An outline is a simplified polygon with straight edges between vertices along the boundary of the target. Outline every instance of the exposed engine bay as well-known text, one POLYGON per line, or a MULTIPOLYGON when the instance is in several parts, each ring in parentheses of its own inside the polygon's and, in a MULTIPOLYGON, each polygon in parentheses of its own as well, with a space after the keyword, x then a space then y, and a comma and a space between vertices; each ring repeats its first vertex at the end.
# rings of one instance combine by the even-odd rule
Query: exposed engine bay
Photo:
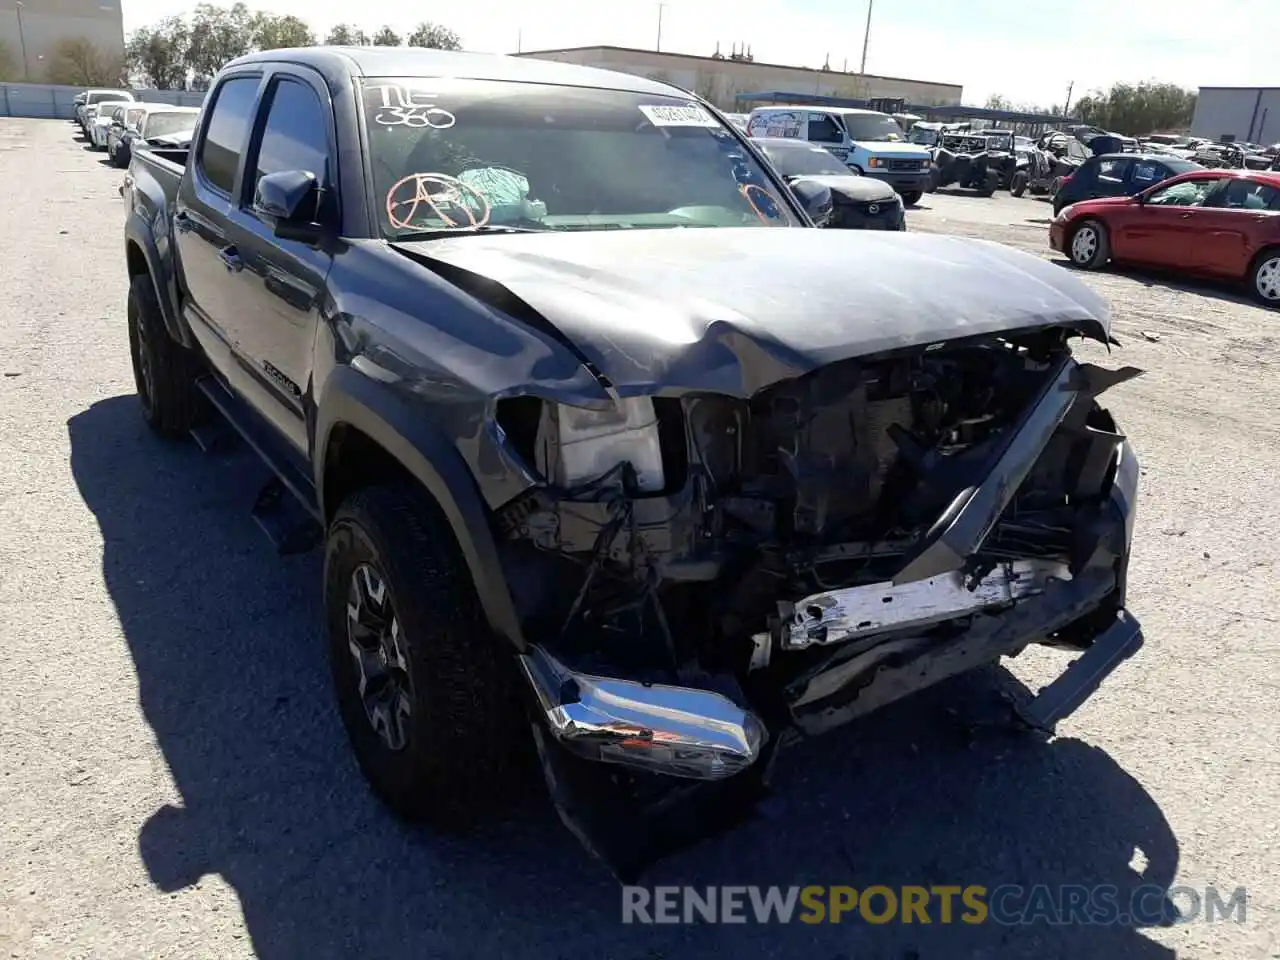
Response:
POLYGON ((537 650, 524 663, 557 738, 583 756, 682 777, 716 781, 750 767, 766 741, 786 727, 816 734, 956 673, 1040 642, 1083 650, 1121 614, 1130 519, 1110 507, 1125 440, 1096 396, 1140 370, 1111 371, 1072 360, 1066 331, 1050 327, 1019 337, 989 338, 836 363, 764 389, 747 400, 709 394, 627 398, 603 414, 522 398, 500 403, 498 420, 506 439, 542 481, 498 514, 514 599, 537 650))

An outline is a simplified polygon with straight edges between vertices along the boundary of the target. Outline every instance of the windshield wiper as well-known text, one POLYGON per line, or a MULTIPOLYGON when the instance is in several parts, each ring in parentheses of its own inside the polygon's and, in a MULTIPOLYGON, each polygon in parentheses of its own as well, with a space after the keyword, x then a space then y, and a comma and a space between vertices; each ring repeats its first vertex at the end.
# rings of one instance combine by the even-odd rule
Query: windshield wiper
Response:
POLYGON ((520 234, 546 232, 547 227, 540 229, 507 225, 486 224, 466 227, 429 229, 398 234, 390 238, 395 241, 411 241, 428 240, 459 236, 486 234, 490 235, 507 234, 520 234))

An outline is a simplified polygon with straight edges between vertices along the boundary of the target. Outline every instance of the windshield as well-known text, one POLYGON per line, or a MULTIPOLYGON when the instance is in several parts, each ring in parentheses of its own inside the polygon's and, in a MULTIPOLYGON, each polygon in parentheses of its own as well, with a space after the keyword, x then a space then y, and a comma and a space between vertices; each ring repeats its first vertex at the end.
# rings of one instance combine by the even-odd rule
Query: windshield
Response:
POLYGON ((363 105, 380 222, 384 234, 394 239, 417 233, 497 227, 539 230, 582 230, 681 227, 799 226, 801 222, 774 182, 731 131, 689 99, 621 91, 551 85, 451 79, 370 78, 363 81, 363 105))
POLYGON ((194 130, 196 114, 183 112, 159 112, 148 114, 145 120, 143 131, 143 135, 149 138, 194 130))
POLYGON ((938 142, 939 136, 938 130, 931 128, 925 128, 915 125, 910 132, 910 142, 920 145, 929 146, 936 146, 938 142))
POLYGON ((905 139, 902 129, 894 119, 888 115, 871 113, 863 114, 847 113, 840 116, 852 141, 901 141, 905 139))
POLYGON ((809 146, 805 144, 766 144, 760 143, 759 146, 783 177, 826 175, 850 175, 850 170, 825 148, 809 146))

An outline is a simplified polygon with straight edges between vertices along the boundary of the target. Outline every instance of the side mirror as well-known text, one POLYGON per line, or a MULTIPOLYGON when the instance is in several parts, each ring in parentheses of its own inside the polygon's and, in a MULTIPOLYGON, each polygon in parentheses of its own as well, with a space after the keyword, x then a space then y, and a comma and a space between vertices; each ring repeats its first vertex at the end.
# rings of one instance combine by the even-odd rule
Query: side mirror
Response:
POLYGON ((319 221, 321 189, 317 176, 309 171, 289 170, 265 175, 258 182, 255 192, 253 207, 255 213, 274 221, 274 235, 280 238, 312 243, 318 236, 320 228, 319 221))
POLYGON ((794 197, 817 227, 826 226, 831 216, 833 208, 833 201, 830 189, 823 185, 802 178, 790 183, 789 187, 794 197))

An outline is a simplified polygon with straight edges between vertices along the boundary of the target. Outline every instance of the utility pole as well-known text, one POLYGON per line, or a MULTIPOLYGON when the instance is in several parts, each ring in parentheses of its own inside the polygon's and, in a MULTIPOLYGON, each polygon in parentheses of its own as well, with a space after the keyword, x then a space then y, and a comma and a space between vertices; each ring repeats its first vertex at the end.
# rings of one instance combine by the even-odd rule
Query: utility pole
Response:
POLYGON ((522 53, 522 28, 518 28, 517 35, 517 54, 522 53))
POLYGON ((21 0, 17 0, 16 5, 16 12, 21 51, 23 62, 23 81, 30 82, 27 50, 25 44, 25 38, 22 17, 23 4, 21 0))
POLYGON ((655 47, 655 51, 660 52, 661 44, 662 28, 663 12, 667 3, 661 0, 657 4, 658 11, 657 24, 657 34, 655 47))
POLYGON ((1074 81, 1070 81, 1067 89, 1066 98, 1062 111, 1063 116, 1069 116, 1069 109, 1074 85, 1074 81))
POLYGON ((859 74, 865 74, 867 54, 868 47, 873 5, 873 0, 868 0, 868 5, 866 26, 864 34, 864 41, 859 74))

